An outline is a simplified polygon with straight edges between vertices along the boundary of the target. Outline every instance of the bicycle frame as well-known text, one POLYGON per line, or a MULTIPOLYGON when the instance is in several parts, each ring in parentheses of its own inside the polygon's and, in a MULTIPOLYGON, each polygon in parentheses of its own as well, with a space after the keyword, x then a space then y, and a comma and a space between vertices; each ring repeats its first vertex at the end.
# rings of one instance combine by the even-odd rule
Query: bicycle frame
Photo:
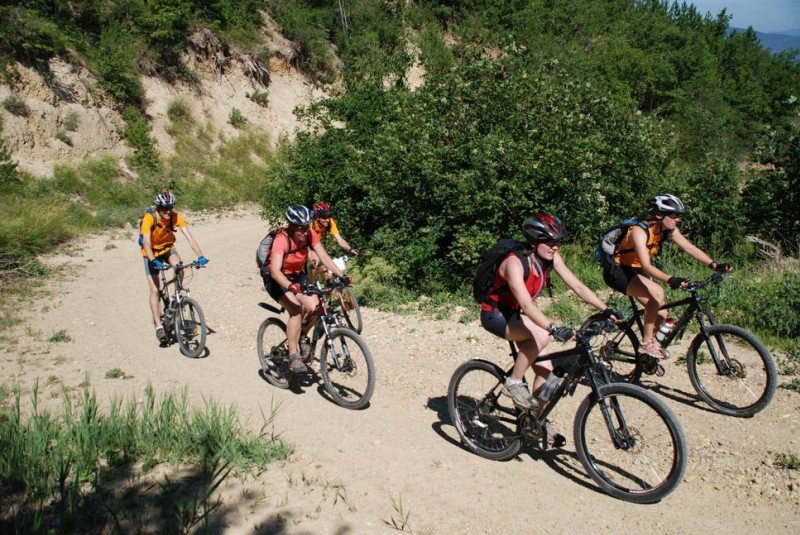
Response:
MULTIPOLYGON (((536 415, 531 411, 527 413, 532 419, 535 429, 540 429, 561 398, 573 395, 582 377, 587 377, 591 389, 600 402, 599 404, 610 435, 617 448, 627 447, 625 436, 630 436, 624 416, 616 399, 609 405, 600 391, 600 387, 611 382, 606 368, 596 357, 590 343, 591 337, 610 327, 611 323, 606 320, 601 329, 584 329, 576 332, 577 343, 574 347, 540 356, 534 362, 553 361, 555 366, 552 372, 563 379, 544 406, 536 415), (564 367, 555 365, 559 361, 568 362, 564 367), (615 423, 609 410, 613 410, 618 423, 615 423), (568 359, 573 361, 570 367, 568 359)), ((510 355, 515 363, 518 352, 516 345, 513 341, 508 341, 511 351, 510 355)), ((508 368, 506 375, 511 372, 508 368)))
POLYGON ((182 272, 183 270, 195 267, 196 262, 192 262, 188 264, 179 263, 171 267, 171 265, 160 270, 161 286, 161 297, 164 308, 164 315, 168 313, 172 315, 180 303, 189 293, 189 289, 184 287, 182 272), (174 271, 173 279, 167 280, 166 272, 171 269, 174 271), (171 295, 168 288, 173 285, 174 291, 171 295))
MULTIPOLYGON (((663 347, 667 347, 676 339, 682 338, 688 325, 694 317, 697 321, 700 333, 706 341, 709 337, 706 320, 710 326, 716 325, 712 313, 704 304, 704 299, 698 294, 699 290, 712 283, 716 283, 722 280, 723 274, 716 273, 706 280, 689 284, 685 289, 691 295, 685 298, 665 304, 659 310, 666 310, 686 306, 685 310, 675 323, 673 330, 667 335, 662 343, 663 347)), ((729 356, 723 342, 718 340, 724 356, 720 357, 713 344, 706 344, 718 371, 722 374, 730 374, 729 356)), ((634 297, 629 296, 633 312, 631 317, 624 323, 631 327, 635 323, 639 329, 639 333, 644 333, 644 326, 642 318, 642 310, 634 297)))
MULTIPOLYGON (((321 289, 314 285, 306 287, 305 292, 310 295, 316 295, 320 296, 318 308, 309 315, 303 322, 303 326, 300 332, 304 332, 311 322, 316 322, 310 340, 311 348, 309 353, 313 355, 316 351, 318 341, 324 337, 335 363, 337 369, 341 369, 341 365, 340 356, 333 345, 330 339, 330 332, 331 328, 340 326, 340 321, 338 313, 336 309, 336 302, 330 298, 331 294, 336 288, 336 286, 331 286, 325 289, 321 289)), ((280 315, 286 310, 283 307, 279 308, 267 303, 258 303, 264 308, 280 315)))

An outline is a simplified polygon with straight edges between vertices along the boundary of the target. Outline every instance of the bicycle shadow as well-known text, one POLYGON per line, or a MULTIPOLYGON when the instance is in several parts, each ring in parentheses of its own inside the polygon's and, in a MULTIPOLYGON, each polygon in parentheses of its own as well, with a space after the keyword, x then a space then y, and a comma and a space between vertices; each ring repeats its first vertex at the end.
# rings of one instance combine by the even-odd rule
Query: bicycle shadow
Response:
MULTIPOLYGON (((584 471, 576 452, 552 448, 545 450, 526 442, 519 454, 504 462, 523 462, 522 456, 526 455, 535 461, 543 461, 550 468, 563 477, 585 488, 605 496, 607 493, 593 483, 588 474, 584 471)), ((476 455, 462 444, 456 433, 456 438, 451 437, 444 429, 446 425, 454 427, 450 417, 446 396, 430 397, 425 407, 436 412, 437 420, 431 426, 434 432, 446 441, 471 454, 476 455)))
POLYGON ((691 393, 677 388, 670 387, 654 381, 641 382, 640 380, 639 385, 668 399, 695 409, 711 413, 718 414, 716 411, 705 405, 704 401, 695 393, 691 393))

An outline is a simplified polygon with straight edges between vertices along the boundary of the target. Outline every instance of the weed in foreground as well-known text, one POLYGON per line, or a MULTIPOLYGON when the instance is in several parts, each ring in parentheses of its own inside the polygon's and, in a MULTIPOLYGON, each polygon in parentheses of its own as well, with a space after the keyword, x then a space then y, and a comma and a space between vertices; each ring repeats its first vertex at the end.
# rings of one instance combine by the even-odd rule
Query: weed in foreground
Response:
MULTIPOLYGON (((5 387, 0 386, 0 410, 4 423, 0 428, 0 446, 4 452, 0 465, 0 488, 9 489, 4 507, 0 512, 0 532, 45 532, 78 525, 84 532, 105 532, 113 525, 123 532, 140 532, 158 524, 164 532, 186 533, 201 524, 208 525, 212 516, 221 514, 216 496, 221 483, 234 471, 242 477, 252 471, 258 472, 271 461, 288 458, 291 449, 280 440, 274 441, 245 433, 232 407, 224 408, 209 400, 203 409, 190 410, 186 390, 179 396, 169 394, 158 400, 151 386, 146 387, 144 399, 139 402, 137 395, 126 404, 114 397, 105 415, 100 412, 95 395, 84 380, 83 398, 74 403, 69 391, 62 384, 63 412, 59 417, 40 409, 38 381, 26 397, 17 386, 11 401, 5 394, 5 387), (148 470, 159 465, 160 475, 148 470)), ((271 422, 275 415, 274 411, 267 420, 271 422)))
POLYGON ((402 497, 398 496, 397 500, 390 496, 392 507, 396 515, 393 514, 387 524, 399 531, 405 531, 407 527, 410 531, 409 521, 410 511, 406 511, 403 505, 402 497))

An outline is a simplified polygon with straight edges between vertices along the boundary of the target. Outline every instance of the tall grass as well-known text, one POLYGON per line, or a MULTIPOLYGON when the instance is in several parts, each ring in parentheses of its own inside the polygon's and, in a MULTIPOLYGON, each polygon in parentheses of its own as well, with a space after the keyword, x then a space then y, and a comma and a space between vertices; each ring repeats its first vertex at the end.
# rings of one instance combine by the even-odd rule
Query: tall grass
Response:
POLYGON ((39 407, 38 384, 34 384, 28 405, 17 388, 10 400, 6 389, 0 388, 2 403, 0 434, 0 486, 3 490, 0 502, 0 529, 4 532, 46 532, 50 529, 62 530, 69 526, 80 527, 81 532, 120 531, 138 531, 154 522, 167 532, 186 532, 191 525, 207 521, 219 502, 214 502, 214 491, 231 472, 242 474, 260 470, 271 461, 288 458, 291 447, 267 432, 277 409, 265 418, 261 433, 256 436, 246 433, 238 421, 234 408, 207 401, 203 410, 190 409, 185 389, 179 397, 168 393, 159 400, 151 387, 146 388, 144 402, 112 400, 106 414, 100 410, 94 393, 86 385, 77 410, 65 389, 62 415, 56 416, 39 407), (179 471, 183 476, 176 480, 155 477, 149 470, 162 463, 179 471))

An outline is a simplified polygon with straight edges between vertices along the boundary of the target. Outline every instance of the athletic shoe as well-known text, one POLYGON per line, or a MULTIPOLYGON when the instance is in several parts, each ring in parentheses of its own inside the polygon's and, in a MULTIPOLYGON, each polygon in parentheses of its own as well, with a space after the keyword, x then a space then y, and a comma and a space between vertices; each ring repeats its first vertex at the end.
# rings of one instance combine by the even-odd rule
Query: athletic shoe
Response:
POLYGON ((538 409, 538 402, 532 398, 526 384, 522 382, 516 383, 509 383, 508 379, 504 382, 503 389, 504 393, 510 397, 516 406, 526 409, 531 409, 532 405, 536 404, 538 409))
POLYGON ((307 373, 309 368, 304 364, 302 356, 299 354, 294 354, 289 357, 289 367, 291 372, 295 374, 300 374, 307 373))
POLYGON ((668 358, 669 354, 665 349, 661 347, 659 343, 654 338, 646 341, 641 344, 639 349, 640 353, 645 354, 657 359, 664 359, 668 358))
POLYGON ((162 344, 167 342, 168 340, 166 333, 163 327, 158 327, 156 330, 156 335, 158 339, 162 344))

